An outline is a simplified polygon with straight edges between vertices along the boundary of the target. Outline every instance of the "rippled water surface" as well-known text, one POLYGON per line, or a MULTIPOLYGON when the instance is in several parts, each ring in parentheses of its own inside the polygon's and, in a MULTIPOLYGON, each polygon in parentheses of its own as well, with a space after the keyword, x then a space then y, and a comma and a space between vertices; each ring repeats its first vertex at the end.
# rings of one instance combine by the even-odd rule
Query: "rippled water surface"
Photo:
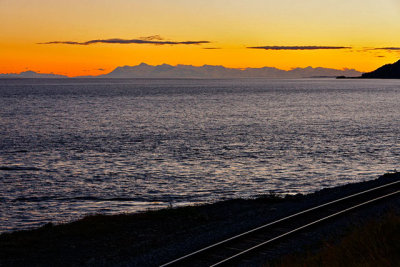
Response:
POLYGON ((0 80, 0 231, 28 228, 48 222, 59 222, 73 220, 86 214, 131 212, 174 205, 183 205, 213 201, 226 198, 247 197, 270 192, 285 193, 304 193, 349 182, 367 180, 397 168, 400 157, 400 81, 311 79, 295 80, 144 80, 23 79, 19 80, 0 80))

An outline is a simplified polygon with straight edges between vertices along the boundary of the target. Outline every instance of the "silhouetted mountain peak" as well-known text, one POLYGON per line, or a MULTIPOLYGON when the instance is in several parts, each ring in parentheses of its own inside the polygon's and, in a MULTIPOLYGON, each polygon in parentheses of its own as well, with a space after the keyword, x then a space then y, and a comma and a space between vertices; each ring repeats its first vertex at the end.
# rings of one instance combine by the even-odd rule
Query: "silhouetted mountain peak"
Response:
POLYGON ((39 73, 29 70, 27 71, 21 72, 20 75, 21 75, 30 74, 28 75, 33 74, 39 74, 39 73))
POLYGON ((143 63, 135 66, 130 66, 118 67, 110 73, 98 77, 115 78, 296 78, 319 77, 334 77, 342 75, 351 76, 360 76, 361 73, 352 69, 339 70, 319 67, 317 68, 310 67, 302 68, 296 68, 288 71, 282 70, 272 67, 250 68, 229 68, 219 65, 207 65, 199 66, 185 65, 181 64, 174 66, 167 64, 158 65, 154 66, 143 63))
POLYGON ((155 69, 160 70, 168 70, 174 68, 174 67, 168 64, 164 64, 156 66, 155 65, 155 69))

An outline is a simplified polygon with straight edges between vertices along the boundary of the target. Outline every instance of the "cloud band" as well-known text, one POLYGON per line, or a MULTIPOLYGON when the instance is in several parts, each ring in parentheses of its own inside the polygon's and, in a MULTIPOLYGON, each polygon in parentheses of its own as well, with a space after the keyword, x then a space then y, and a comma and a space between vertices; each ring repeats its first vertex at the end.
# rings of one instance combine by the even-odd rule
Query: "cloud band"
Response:
POLYGON ((343 49, 350 49, 353 47, 337 46, 257 46, 253 47, 246 47, 249 49, 255 49, 274 50, 324 50, 343 49))
POLYGON ((383 47, 381 48, 376 48, 373 50, 380 50, 395 51, 400 51, 400 47, 383 47))
POLYGON ((209 44, 211 41, 173 41, 163 40, 160 36, 156 35, 155 36, 143 37, 136 39, 121 39, 117 38, 107 39, 99 39, 91 40, 83 42, 69 41, 54 41, 39 43, 37 44, 44 44, 48 45, 53 44, 80 45, 89 45, 101 43, 108 44, 141 44, 164 45, 192 45, 209 44))

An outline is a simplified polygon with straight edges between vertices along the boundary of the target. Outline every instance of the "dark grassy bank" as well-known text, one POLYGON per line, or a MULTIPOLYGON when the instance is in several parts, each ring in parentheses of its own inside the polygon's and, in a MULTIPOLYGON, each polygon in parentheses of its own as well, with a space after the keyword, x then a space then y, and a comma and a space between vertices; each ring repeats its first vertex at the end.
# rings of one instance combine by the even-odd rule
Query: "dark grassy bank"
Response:
POLYGON ((283 258, 267 266, 283 267, 292 266, 329 266, 333 267, 350 266, 400 266, 400 215, 393 211, 380 218, 372 219, 360 226, 354 226, 348 229, 339 240, 335 239, 325 240, 319 244, 320 248, 317 252, 313 251, 308 251, 300 254, 290 255, 283 258))
POLYGON ((312 194, 280 197, 275 195, 260 196, 254 199, 245 200, 241 199, 225 201, 207 205, 159 210, 142 213, 107 216, 103 215, 89 216, 78 221, 61 225, 48 224, 38 229, 0 234, 0 266, 126 266, 154 266, 162 263, 211 243, 298 211, 353 193, 400 179, 400 173, 385 175, 375 180, 322 190, 312 194))
POLYGON ((288 197, 282 198, 275 195, 266 195, 253 200, 231 200, 207 205, 165 209, 133 214, 109 215, 98 215, 88 216, 75 222, 59 225, 48 224, 38 229, 12 232, 0 235, 0 263, 14 265, 24 265, 28 263, 34 263, 38 265, 47 265, 50 258, 52 265, 111 265, 131 259, 144 256, 143 262, 156 261, 151 254, 169 244, 172 250, 176 242, 186 243, 188 236, 193 237, 202 232, 207 233, 217 225, 222 226, 244 209, 251 209, 296 198, 297 197, 288 197))

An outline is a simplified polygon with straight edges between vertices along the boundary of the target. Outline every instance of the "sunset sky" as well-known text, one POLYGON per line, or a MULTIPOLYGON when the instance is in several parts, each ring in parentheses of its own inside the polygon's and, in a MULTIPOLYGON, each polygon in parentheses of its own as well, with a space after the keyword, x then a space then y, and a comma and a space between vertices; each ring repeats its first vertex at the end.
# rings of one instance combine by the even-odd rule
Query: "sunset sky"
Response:
POLYGON ((370 71, 386 63, 391 63, 400 59, 400 0, 245 0, 110 0, 71 0, 67 1, 45 0, 0 0, 0 73, 14 73, 29 70, 45 73, 56 73, 70 76, 106 74, 118 66, 136 65, 142 62, 153 65, 160 64, 220 65, 237 68, 269 66, 287 70, 296 67, 354 68, 360 71, 370 71))

